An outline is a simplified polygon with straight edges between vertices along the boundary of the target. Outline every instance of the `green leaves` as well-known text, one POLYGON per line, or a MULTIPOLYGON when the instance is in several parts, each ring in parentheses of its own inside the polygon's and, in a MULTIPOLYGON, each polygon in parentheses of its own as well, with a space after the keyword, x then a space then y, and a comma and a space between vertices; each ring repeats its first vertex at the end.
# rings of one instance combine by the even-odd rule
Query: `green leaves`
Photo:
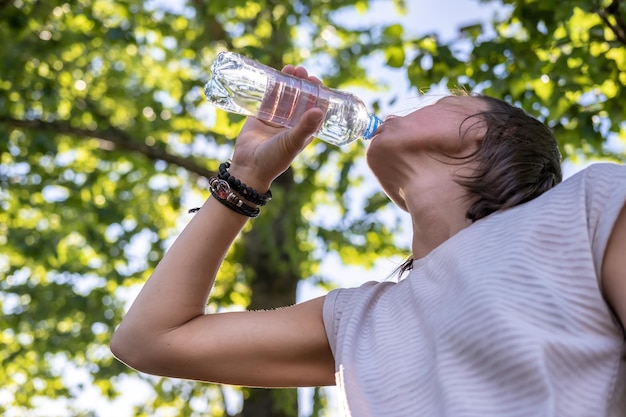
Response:
MULTIPOLYGON (((610 2, 572 1, 523 2, 515 1, 502 1, 513 6, 510 14, 502 21, 493 23, 497 33, 495 37, 486 40, 479 31, 465 31, 474 42, 466 57, 454 55, 455 45, 439 45, 436 49, 431 46, 429 38, 421 39, 418 45, 422 46, 416 60, 409 67, 409 76, 414 84, 421 85, 426 81, 434 83, 445 77, 451 86, 464 85, 472 89, 503 98, 520 105, 549 124, 557 133, 565 157, 575 157, 579 152, 588 157, 608 154, 605 144, 611 136, 624 137, 623 126, 619 121, 624 119, 622 88, 626 79, 624 61, 626 41, 619 38, 619 31, 624 29, 624 15, 608 7, 610 2), (425 56, 432 59, 432 64, 423 66, 425 56)), ((620 160, 625 158, 623 154, 613 155, 620 160)))
MULTIPOLYGON (((368 2, 359 1, 286 3, 241 1, 188 2, 177 7, 133 1, 88 0, 75 2, 21 0, 0 7, 0 36, 11 41, 0 45, 3 68, 0 78, 0 236, 3 252, 0 261, 0 301, 2 305, 0 356, 6 365, 0 374, 0 413, 12 408, 30 412, 42 399, 67 398, 67 413, 77 415, 96 412, 74 404, 85 388, 65 374, 72 368, 107 398, 120 394, 122 374, 138 375, 114 359, 108 349, 109 340, 136 288, 144 282, 172 239, 190 217, 184 210, 207 197, 206 182, 222 160, 228 159, 244 118, 212 109, 201 94, 212 61, 220 50, 233 49, 279 68, 285 63, 297 63, 310 56, 326 56, 332 63, 322 75, 332 87, 374 84, 358 62, 385 43, 394 46, 385 52, 390 65, 401 67, 405 59, 402 26, 392 24, 375 30, 347 29, 330 22, 334 11, 343 8, 367 9, 368 2)), ((339 150, 319 143, 274 185, 274 203, 233 248, 220 273, 209 308, 269 308, 294 302, 298 280, 319 273, 322 244, 304 213, 319 211, 320 205, 312 196, 330 189, 334 197, 323 202, 343 212, 351 212, 343 195, 360 180, 353 175, 354 159, 363 157, 363 147, 339 150), (316 174, 325 168, 338 173, 331 181, 316 174)), ((224 403, 218 389, 197 383, 147 378, 155 398, 136 412, 152 416, 159 408, 169 408, 184 416, 207 411, 223 416, 224 403), (202 412, 193 399, 212 405, 202 412)), ((381 247, 392 242, 389 230, 375 227, 375 210, 362 223, 357 212, 352 222, 332 226, 338 238, 328 246, 344 253, 350 241, 358 243, 360 255, 369 262, 386 253, 381 247)), ((293 392, 269 400, 280 415, 296 415, 293 392)), ((249 397, 262 403, 264 393, 249 397)), ((396 7, 401 10, 405 3, 397 0, 396 7)))

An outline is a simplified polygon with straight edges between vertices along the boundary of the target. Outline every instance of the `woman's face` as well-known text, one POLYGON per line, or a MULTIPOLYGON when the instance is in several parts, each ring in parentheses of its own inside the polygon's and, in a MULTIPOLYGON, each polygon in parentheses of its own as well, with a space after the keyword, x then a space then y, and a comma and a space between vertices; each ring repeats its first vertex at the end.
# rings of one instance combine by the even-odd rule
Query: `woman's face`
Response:
POLYGON ((388 117, 371 140, 367 150, 367 162, 389 196, 404 209, 400 196, 408 181, 414 180, 418 176, 439 175, 437 170, 450 171, 450 165, 458 168, 461 161, 448 158, 466 156, 475 151, 479 140, 484 136, 484 125, 480 117, 468 118, 487 109, 485 103, 480 98, 468 96, 448 96, 431 105, 419 109, 405 116, 396 116, 388 117))
POLYGON ((454 155, 476 145, 469 139, 478 137, 471 134, 473 125, 481 120, 467 118, 486 109, 484 102, 480 98, 468 96, 448 96, 441 99, 436 103, 419 109, 405 116, 389 116, 371 140, 369 152, 378 152, 378 148, 413 150, 417 149, 436 150, 443 154, 454 155))

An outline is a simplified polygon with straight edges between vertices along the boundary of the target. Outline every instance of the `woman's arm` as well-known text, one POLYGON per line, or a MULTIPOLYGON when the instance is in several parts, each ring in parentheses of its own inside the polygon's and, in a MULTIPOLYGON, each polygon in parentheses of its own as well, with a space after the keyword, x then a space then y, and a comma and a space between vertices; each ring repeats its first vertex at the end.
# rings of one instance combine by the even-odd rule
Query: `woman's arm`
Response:
POLYGON ((606 298, 618 316, 623 326, 626 327, 626 204, 622 209, 615 224, 607 245, 602 268, 602 279, 606 298))
MULTIPOLYGON (((239 385, 272 387, 334 385, 334 363, 322 321, 322 298, 282 309, 267 311, 205 314, 205 307, 218 270, 229 248, 247 221, 247 217, 237 214, 211 197, 183 231, 158 265, 113 336, 110 348, 119 359, 141 371, 161 375, 239 385)), ((297 126, 290 130, 273 127, 251 118, 246 123, 237 140, 230 170, 230 174, 257 190, 265 193, 275 178, 288 168, 291 162, 308 143, 320 124, 323 113, 319 108, 307 111, 297 126)), ((305 78, 309 76, 303 68, 286 67, 284 71, 305 78)))

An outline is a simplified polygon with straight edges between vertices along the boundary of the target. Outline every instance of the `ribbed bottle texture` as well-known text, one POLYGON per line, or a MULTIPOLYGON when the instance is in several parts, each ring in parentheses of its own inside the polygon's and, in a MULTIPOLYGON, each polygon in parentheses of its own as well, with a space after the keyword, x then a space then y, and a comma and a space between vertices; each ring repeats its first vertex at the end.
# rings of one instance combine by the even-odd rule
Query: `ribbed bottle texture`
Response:
POLYGON ((382 124, 382 120, 368 111, 364 103, 355 95, 326 87, 284 73, 232 52, 221 52, 211 67, 211 78, 205 87, 205 93, 208 101, 224 110, 248 116, 253 116, 265 121, 288 127, 294 127, 305 111, 314 107, 322 109, 326 114, 321 127, 315 136, 334 145, 341 146, 352 142, 359 138, 370 139, 378 127, 382 124))

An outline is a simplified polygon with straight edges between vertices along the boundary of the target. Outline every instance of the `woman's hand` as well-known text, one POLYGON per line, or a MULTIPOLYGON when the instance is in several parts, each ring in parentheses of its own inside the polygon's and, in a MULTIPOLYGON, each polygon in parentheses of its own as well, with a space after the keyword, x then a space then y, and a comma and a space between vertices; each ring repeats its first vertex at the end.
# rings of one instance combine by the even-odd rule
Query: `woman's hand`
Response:
MULTIPOLYGON (((254 188, 262 192, 269 188, 272 181, 287 169, 296 156, 312 141, 313 134, 318 130, 325 113, 320 109, 309 109, 302 117, 296 126, 290 129, 274 125, 249 117, 239 135, 236 143, 230 170, 232 175, 254 188)), ((283 72, 321 84, 319 79, 309 75, 305 68, 288 65, 283 68, 283 72)))

